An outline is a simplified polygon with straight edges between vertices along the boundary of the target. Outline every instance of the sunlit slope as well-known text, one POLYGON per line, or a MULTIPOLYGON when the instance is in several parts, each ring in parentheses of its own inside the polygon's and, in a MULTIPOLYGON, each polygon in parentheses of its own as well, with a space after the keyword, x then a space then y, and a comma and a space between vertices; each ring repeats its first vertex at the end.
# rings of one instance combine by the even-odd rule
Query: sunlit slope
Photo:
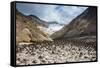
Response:
POLYGON ((46 40, 51 41, 52 39, 48 36, 49 35, 44 32, 45 31, 39 30, 41 29, 37 27, 40 26, 44 26, 42 25, 41 25, 37 22, 32 20, 31 16, 26 16, 16 10, 16 41, 17 43, 22 42, 27 42, 38 41, 42 41, 46 40), (37 24, 36 25, 36 23, 37 23, 37 24))

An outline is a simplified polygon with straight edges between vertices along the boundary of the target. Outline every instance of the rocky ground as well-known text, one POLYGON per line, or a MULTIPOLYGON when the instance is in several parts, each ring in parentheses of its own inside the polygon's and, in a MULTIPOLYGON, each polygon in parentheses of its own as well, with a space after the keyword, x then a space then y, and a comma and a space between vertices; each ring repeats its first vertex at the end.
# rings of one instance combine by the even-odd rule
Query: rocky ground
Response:
POLYGON ((58 63, 76 62, 85 61, 95 61, 96 59, 96 39, 91 39, 85 40, 87 39, 81 40, 79 39, 75 40, 77 39, 70 40, 72 39, 57 39, 59 40, 49 41, 39 42, 35 42, 32 44, 26 45, 24 44, 20 46, 17 45, 16 50, 16 64, 19 65, 27 65, 42 64, 58 63))

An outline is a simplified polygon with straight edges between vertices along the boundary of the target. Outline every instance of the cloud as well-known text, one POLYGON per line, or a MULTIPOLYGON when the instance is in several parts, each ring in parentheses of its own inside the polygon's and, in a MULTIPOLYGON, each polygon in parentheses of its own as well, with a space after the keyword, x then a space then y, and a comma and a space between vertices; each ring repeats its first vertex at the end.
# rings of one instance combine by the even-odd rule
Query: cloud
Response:
POLYGON ((17 3, 17 4, 16 8, 21 12, 26 15, 32 15, 30 14, 35 15, 37 16, 43 20, 48 21, 57 21, 59 23, 67 24, 73 19, 80 14, 86 9, 88 8, 86 7, 81 7, 77 6, 79 7, 75 6, 69 6, 55 5, 50 5, 40 4, 36 4, 22 3, 17 3))

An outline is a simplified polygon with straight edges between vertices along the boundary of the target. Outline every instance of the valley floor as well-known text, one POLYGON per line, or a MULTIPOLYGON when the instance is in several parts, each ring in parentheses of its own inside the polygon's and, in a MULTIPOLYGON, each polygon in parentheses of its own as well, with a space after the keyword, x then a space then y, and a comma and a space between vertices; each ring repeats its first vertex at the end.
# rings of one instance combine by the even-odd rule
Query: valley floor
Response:
POLYGON ((77 39, 61 39, 55 40, 51 42, 49 41, 39 42, 35 42, 32 44, 24 45, 26 44, 24 44, 20 46, 16 46, 16 64, 19 65, 28 65, 43 64, 58 63, 64 63, 73 62, 88 61, 95 61, 97 57, 96 54, 96 39, 94 38, 90 39, 92 38, 88 39, 90 38, 82 39, 84 38, 78 38, 80 39, 75 40, 77 39))

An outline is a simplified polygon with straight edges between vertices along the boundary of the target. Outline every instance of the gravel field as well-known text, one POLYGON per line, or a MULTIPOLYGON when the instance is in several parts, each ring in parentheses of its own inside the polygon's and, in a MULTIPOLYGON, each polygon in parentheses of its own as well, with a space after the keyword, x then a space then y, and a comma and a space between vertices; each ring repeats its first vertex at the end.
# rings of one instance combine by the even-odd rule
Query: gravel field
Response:
POLYGON ((43 64, 58 63, 64 63, 73 62, 88 61, 95 61, 96 59, 96 41, 95 39, 91 39, 85 40, 87 39, 82 40, 78 39, 79 40, 72 39, 74 40, 60 39, 59 40, 55 40, 50 42, 50 41, 39 42, 35 42, 32 44, 24 45, 26 44, 21 45, 17 45, 16 48, 16 64, 19 65, 28 65, 43 64))

